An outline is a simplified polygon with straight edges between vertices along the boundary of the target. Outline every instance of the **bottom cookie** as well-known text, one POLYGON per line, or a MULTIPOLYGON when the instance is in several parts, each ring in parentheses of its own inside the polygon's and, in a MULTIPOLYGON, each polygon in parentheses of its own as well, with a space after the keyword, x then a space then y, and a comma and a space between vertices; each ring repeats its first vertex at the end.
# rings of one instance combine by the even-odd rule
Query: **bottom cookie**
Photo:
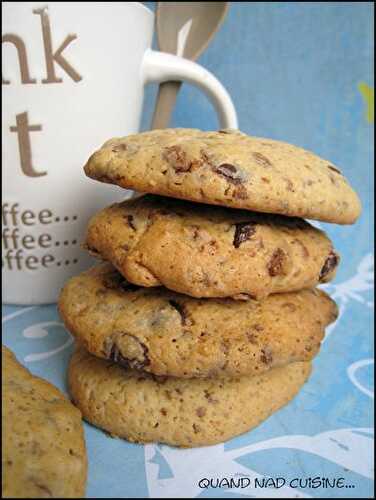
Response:
POLYGON ((248 431, 259 424, 291 400, 306 381, 311 371, 311 364, 307 362, 298 362, 252 377, 243 377, 232 379, 182 379, 162 377, 157 378, 152 375, 123 368, 110 362, 95 357, 79 347, 72 357, 69 369, 69 384, 71 396, 87 421, 117 437, 121 437, 133 442, 158 442, 181 447, 191 447, 217 444, 248 431))

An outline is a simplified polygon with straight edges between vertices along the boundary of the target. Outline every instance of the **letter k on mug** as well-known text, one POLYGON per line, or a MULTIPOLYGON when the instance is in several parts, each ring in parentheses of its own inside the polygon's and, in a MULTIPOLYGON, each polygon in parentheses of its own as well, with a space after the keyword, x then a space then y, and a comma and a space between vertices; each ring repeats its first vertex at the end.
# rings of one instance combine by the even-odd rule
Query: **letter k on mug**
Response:
POLYGON ((83 167, 91 153, 111 137, 127 135, 138 131, 143 99, 143 90, 146 83, 171 80, 185 80, 202 88, 217 107, 221 127, 237 127, 236 115, 229 95, 215 77, 199 65, 172 55, 150 50, 155 22, 153 13, 141 4, 134 2, 2 2, 2 54, 3 58, 2 79, 2 166, 3 170, 2 249, 3 302, 17 304, 38 304, 55 302, 61 287, 67 279, 90 265, 90 259, 80 247, 88 218, 101 208, 125 197, 124 191, 112 186, 100 184, 85 177, 83 167))

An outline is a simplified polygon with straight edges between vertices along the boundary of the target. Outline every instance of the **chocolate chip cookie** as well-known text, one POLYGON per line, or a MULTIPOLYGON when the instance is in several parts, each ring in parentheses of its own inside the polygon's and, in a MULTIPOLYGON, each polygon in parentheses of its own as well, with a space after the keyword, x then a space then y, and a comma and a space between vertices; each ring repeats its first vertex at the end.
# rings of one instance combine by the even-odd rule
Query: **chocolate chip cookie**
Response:
POLYGON ((83 349, 79 349, 73 355, 69 369, 69 384, 71 396, 87 421, 115 436, 139 443, 158 442, 181 447, 192 447, 216 444, 248 431, 259 424, 287 403, 295 396, 310 374, 310 363, 293 363, 254 377, 243 377, 232 379, 181 379, 166 377, 161 379, 145 373, 122 368, 115 364, 92 356, 83 349))
POLYGON ((262 301, 236 301, 229 299, 196 299, 172 292, 164 288, 142 288, 129 284, 110 264, 102 264, 73 278, 64 286, 59 301, 59 311, 67 328, 86 349, 95 356, 114 361, 125 366, 150 372, 156 375, 181 377, 185 378, 254 375, 268 370, 273 367, 287 364, 296 361, 309 361, 318 352, 325 328, 337 315, 337 306, 325 293, 316 289, 272 295, 262 301))
POLYGON ((34 376, 19 363, 11 351, 3 346, 2 351, 2 468, 3 472, 2 493, 3 498, 82 498, 85 494, 87 463, 83 429, 80 411, 71 404, 56 387, 44 380, 34 376))
POLYGON ((231 297, 239 299, 253 298, 260 299, 272 293, 286 292, 313 287, 319 283, 328 281, 334 277, 339 258, 326 234, 301 219, 218 207, 151 195, 146 196, 116 204, 104 209, 91 219, 87 230, 86 246, 93 254, 111 262, 129 282, 146 287, 163 285, 169 289, 195 297, 231 297))
POLYGON ((193 129, 162 129, 110 140, 91 156, 85 167, 86 174, 93 179, 148 193, 159 194, 198 202, 290 216, 294 216, 343 224, 353 224, 362 210, 359 199, 337 167, 330 162, 298 147, 275 140, 251 137, 236 130, 223 130, 216 132, 205 132, 193 129))

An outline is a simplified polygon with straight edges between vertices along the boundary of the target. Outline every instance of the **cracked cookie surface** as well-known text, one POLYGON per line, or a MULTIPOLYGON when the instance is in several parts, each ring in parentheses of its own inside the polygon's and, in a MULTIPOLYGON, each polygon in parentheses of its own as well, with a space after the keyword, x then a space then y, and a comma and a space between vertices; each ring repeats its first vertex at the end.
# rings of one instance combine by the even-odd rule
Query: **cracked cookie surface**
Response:
POLYGON ((214 132, 205 132, 194 129, 164 129, 150 131, 121 138, 110 139, 90 157, 85 167, 85 173, 93 179, 148 193, 152 193, 204 203, 325 221, 342 224, 353 224, 361 212, 360 200, 340 171, 333 164, 301 148, 275 140, 251 137, 236 130, 225 130, 214 132))
POLYGON ((310 374, 310 363, 293 363, 254 377, 241 377, 233 379, 180 379, 168 377, 157 378, 145 373, 122 368, 113 363, 92 356, 83 349, 78 349, 73 355, 69 368, 69 384, 71 396, 87 421, 117 437, 121 437, 133 442, 159 442, 175 446, 190 447, 216 444, 248 431, 259 424, 287 403, 295 396, 310 374))
POLYGON ((172 292, 164 288, 139 288, 129 284, 110 264, 101 264, 71 279, 64 287, 59 299, 59 312, 67 328, 86 349, 95 356, 112 360, 126 367, 143 370, 157 375, 187 378, 198 377, 231 377, 243 375, 255 375, 274 367, 297 361, 310 361, 318 352, 325 327, 337 317, 337 306, 323 291, 312 289, 282 294, 274 294, 263 300, 235 301, 231 299, 196 299, 172 292))
POLYGON ((302 219, 205 205, 147 194, 139 198, 114 204, 95 215, 89 223, 86 235, 86 246, 92 254, 111 262, 129 282, 145 287, 162 285, 169 289, 195 297, 231 297, 241 299, 251 298, 261 299, 270 294, 297 290, 314 287, 320 282, 330 281, 334 276, 339 260, 330 241, 323 231, 315 228, 302 219))
POLYGON ((87 467, 87 461, 81 413, 56 387, 41 378, 33 376, 28 370, 19 363, 11 351, 3 346, 2 351, 2 403, 3 407, 2 420, 2 468, 4 475, 2 486, 2 498, 82 498, 85 494, 87 467))

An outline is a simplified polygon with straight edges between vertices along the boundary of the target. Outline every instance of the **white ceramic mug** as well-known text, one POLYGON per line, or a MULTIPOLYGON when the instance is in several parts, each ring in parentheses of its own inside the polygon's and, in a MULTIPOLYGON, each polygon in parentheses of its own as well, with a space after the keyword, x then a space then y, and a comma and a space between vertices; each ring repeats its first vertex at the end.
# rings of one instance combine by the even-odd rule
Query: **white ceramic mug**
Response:
POLYGON ((175 56, 150 50, 155 22, 153 13, 143 5, 135 2, 52 2, 45 4, 30 2, 2 2, 3 24, 2 48, 3 52, 2 91, 3 100, 2 127, 3 200, 2 209, 2 244, 3 302, 17 304, 39 304, 55 302, 61 287, 69 277, 88 267, 90 259, 80 245, 89 217, 107 204, 124 197, 124 190, 90 180, 84 176, 82 167, 91 153, 110 137, 138 132, 143 99, 143 88, 146 83, 173 80, 188 80, 206 92, 218 111, 221 127, 237 127, 236 113, 228 93, 213 75, 197 64, 175 56))

